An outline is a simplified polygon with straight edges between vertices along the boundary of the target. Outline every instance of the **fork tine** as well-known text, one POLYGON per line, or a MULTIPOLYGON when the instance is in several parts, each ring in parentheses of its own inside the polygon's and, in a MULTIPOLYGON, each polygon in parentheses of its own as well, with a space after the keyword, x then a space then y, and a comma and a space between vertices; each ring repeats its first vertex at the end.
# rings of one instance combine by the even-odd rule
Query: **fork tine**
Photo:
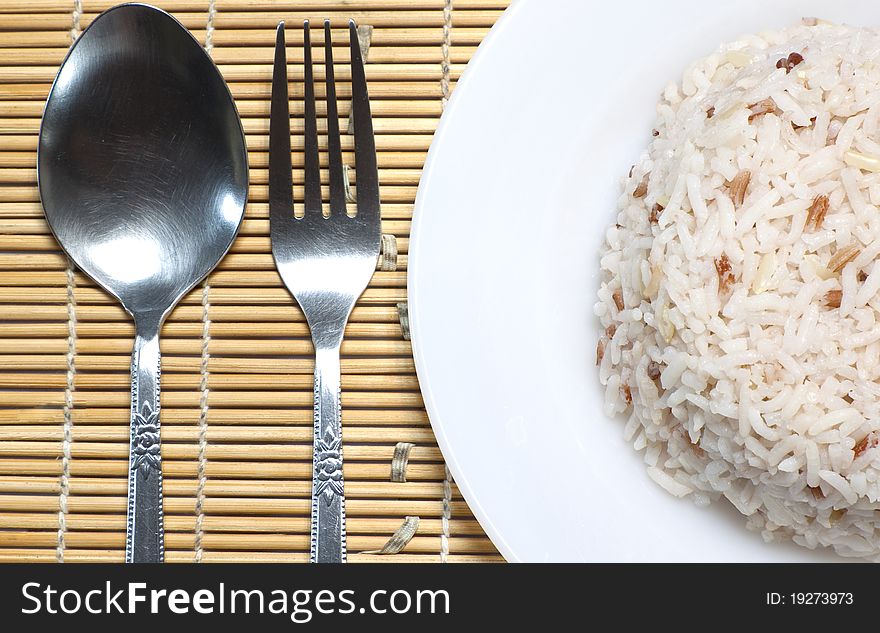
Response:
POLYGON ((293 214, 291 158, 289 116, 284 23, 282 20, 277 26, 272 88, 270 122, 270 167, 269 190, 270 216, 273 222, 293 214))
POLYGON ((304 204, 305 214, 322 213, 319 152, 318 147, 317 121, 312 64, 309 21, 304 22, 304 156, 304 204))
POLYGON ((370 107, 364 68, 355 20, 349 20, 351 60, 352 99, 351 106, 354 124, 357 207, 358 216, 378 223, 380 210, 377 162, 370 107))
POLYGON ((346 205, 344 185, 340 135, 335 86, 330 20, 324 20, 324 27, 327 125, 328 133, 329 185, 330 193, 330 214, 346 214, 346 205))

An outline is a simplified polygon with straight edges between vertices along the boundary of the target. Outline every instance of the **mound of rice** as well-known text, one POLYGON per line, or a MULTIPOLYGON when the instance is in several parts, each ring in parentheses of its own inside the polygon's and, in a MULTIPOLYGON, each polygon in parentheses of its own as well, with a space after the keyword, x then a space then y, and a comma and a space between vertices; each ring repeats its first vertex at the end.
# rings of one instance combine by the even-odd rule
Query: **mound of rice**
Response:
POLYGON ((670 83, 663 94, 651 143, 625 181, 616 224, 609 228, 601 257, 602 284, 595 310, 602 326, 596 357, 609 415, 625 414, 625 438, 643 452, 650 476, 668 492, 703 505, 724 496, 769 540, 789 538, 806 547, 831 546, 840 554, 880 560, 880 124, 880 31, 804 20, 803 24, 731 42, 687 69, 680 83, 670 83))

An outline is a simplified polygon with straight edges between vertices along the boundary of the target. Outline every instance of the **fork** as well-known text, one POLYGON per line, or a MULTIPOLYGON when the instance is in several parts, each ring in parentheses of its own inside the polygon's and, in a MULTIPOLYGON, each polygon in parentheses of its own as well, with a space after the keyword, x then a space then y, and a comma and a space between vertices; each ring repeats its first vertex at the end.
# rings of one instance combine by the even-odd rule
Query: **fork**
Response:
POLYGON ((284 21, 277 26, 270 115, 269 178, 270 234, 274 260, 282 280, 297 301, 308 322, 315 350, 313 475, 311 514, 311 562, 342 563, 346 558, 345 504, 341 431, 340 376, 340 347, 348 319, 358 297, 363 293, 376 267, 381 235, 377 163, 365 74, 354 20, 349 21, 352 96, 351 109, 354 126, 357 209, 352 216, 347 211, 333 63, 330 20, 324 22, 328 165, 329 169, 329 214, 323 211, 320 166, 309 22, 304 22, 304 214, 296 218, 293 207, 289 116, 284 21))

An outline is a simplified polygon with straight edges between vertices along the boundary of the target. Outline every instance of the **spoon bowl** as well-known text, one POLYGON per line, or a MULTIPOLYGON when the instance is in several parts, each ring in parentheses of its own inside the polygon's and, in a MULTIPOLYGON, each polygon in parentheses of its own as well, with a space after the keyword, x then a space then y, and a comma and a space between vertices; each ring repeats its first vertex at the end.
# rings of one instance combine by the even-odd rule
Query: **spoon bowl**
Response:
POLYGON ((232 244, 243 218, 248 182, 247 152, 240 120, 229 90, 214 63, 190 33, 175 18, 149 5, 131 4, 114 7, 97 17, 72 46, 58 73, 43 113, 38 150, 38 185, 46 218, 58 242, 79 268, 119 301, 135 320, 137 332, 132 367, 132 401, 127 562, 162 560, 161 453, 159 447, 159 331, 165 318, 178 301, 216 266, 232 244))
POLYGON ((159 311, 164 314, 214 267, 230 246, 241 223, 247 188, 247 157, 239 118, 223 78, 197 41, 171 15, 144 5, 123 5, 105 12, 81 35, 61 67, 46 106, 41 127, 38 164, 40 196, 53 233, 79 267, 120 301, 131 314, 159 311))

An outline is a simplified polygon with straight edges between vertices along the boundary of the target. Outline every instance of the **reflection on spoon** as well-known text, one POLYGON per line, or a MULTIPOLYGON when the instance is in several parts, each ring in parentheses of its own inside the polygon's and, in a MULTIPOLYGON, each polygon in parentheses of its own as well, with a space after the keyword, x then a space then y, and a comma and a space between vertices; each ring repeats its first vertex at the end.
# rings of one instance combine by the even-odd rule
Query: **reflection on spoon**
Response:
POLYGON ((92 247, 91 258, 93 264, 101 268, 114 270, 116 278, 122 283, 133 283, 144 277, 153 277, 162 271, 161 251, 153 240, 140 238, 135 236, 120 235, 120 237, 103 242, 92 247))

